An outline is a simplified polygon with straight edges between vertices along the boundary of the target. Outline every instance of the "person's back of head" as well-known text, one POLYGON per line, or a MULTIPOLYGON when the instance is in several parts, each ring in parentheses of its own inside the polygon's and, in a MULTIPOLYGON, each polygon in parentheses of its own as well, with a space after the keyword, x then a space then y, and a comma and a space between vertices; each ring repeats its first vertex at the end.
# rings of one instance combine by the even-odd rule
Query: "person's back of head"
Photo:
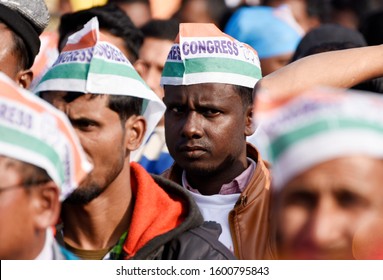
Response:
POLYGON ((331 13, 330 22, 340 24, 346 27, 351 28, 357 30, 360 24, 363 17, 372 10, 372 2, 369 0, 362 1, 358 0, 330 0, 331 9, 331 13))
POLYGON ((152 18, 150 1, 148 0, 109 0, 108 3, 112 3, 115 4, 121 8, 132 20, 135 25, 139 28, 143 26, 146 23, 152 18))
POLYGON ((313 29, 304 36, 299 43, 292 59, 294 61, 308 55, 321 52, 319 50, 327 50, 344 49, 354 47, 359 47, 366 46, 366 42, 362 34, 357 31, 343 26, 338 24, 323 24, 318 27, 313 29))
POLYGON ((382 8, 380 9, 375 11, 368 14, 362 19, 359 30, 364 36, 366 40, 368 45, 379 45, 383 43, 383 10, 382 8))
POLYGON ((84 24, 88 22, 91 18, 96 17, 98 18, 100 29, 104 30, 117 37, 123 39, 124 45, 122 51, 128 56, 127 58, 133 63, 138 57, 139 49, 141 46, 143 40, 143 36, 140 30, 136 27, 128 16, 117 6, 113 4, 109 4, 102 6, 94 7, 86 10, 82 10, 74 13, 69 13, 62 16, 59 28, 59 50, 61 51, 64 47, 69 36, 74 33, 83 28, 84 24))
POLYGON ((140 29, 142 32, 145 38, 149 37, 153 37, 158 39, 169 40, 174 41, 178 33, 178 21, 174 19, 165 20, 161 19, 153 19, 146 24, 142 27, 140 29))
MULTIPOLYGON (((356 48, 366 46, 367 44, 363 36, 359 31, 337 24, 324 24, 307 33, 302 39, 297 48, 292 59, 292 62, 307 56, 324 52, 356 48)), ((376 78, 359 84, 351 88, 355 89, 381 93, 383 92, 383 83, 382 78, 376 78)))
POLYGON ((208 1, 200 0, 182 0, 178 12, 173 16, 181 22, 198 23, 213 23, 222 30, 227 19, 226 17, 230 12, 224 0, 212 0, 208 1))

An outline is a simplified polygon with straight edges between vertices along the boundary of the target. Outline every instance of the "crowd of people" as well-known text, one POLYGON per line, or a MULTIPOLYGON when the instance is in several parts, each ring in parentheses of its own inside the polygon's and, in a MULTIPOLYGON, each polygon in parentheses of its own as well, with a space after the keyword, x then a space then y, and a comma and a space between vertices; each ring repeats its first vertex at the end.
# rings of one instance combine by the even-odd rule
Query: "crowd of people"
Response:
POLYGON ((46 0, 24 1, 0 1, 0 107, 0 259, 100 260, 115 259, 144 260, 255 260, 383 259, 383 188, 383 160, 383 79, 383 39, 382 26, 383 1, 297 0, 255 1, 201 0, 160 1, 150 0, 50 1, 46 0))

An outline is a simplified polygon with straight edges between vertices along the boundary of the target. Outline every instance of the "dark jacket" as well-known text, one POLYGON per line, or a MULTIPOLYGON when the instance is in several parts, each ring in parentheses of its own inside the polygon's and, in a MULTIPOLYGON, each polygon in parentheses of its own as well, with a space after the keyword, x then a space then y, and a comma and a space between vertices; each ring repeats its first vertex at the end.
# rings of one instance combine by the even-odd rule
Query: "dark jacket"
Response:
MULTIPOLYGON (((231 234, 233 241, 235 256, 239 259, 275 259, 274 238, 271 234, 270 209, 271 192, 270 187, 270 174, 268 169, 257 150, 251 144, 247 144, 247 156, 256 162, 256 168, 253 175, 245 189, 241 194, 236 204, 229 214, 229 222, 231 234)), ((164 173, 163 176, 170 179, 178 184, 182 184, 182 170, 180 166, 174 164, 171 169, 164 173)))
MULTIPOLYGON (((192 197, 179 185, 165 178, 147 173, 145 169, 136 163, 131 163, 131 186, 134 199, 134 208, 127 235, 121 246, 122 252, 112 258, 139 260, 223 260, 236 259, 233 255, 218 239, 221 232, 221 226, 214 222, 204 222, 200 212, 192 197)), ((55 237, 63 244, 61 229, 55 237)))
MULTIPOLYGON (((218 238, 221 233, 221 227, 218 223, 212 222, 204 222, 201 214, 193 198, 179 185, 165 178, 155 175, 151 175, 157 185, 163 189, 169 196, 183 202, 183 206, 185 210, 184 215, 185 219, 176 227, 160 235, 156 236, 139 249, 131 259, 148 259, 171 260, 223 260, 236 259, 233 255, 223 244, 218 241, 218 238)), ((166 213, 166 208, 162 210, 166 213)))

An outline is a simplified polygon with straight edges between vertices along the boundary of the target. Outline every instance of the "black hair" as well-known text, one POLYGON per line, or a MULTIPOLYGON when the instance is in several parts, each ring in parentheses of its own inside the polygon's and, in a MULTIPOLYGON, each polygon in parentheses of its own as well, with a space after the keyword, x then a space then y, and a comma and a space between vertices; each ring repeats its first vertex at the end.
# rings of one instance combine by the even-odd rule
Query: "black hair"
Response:
POLYGON ((125 43, 126 48, 132 57, 130 59, 132 63, 138 59, 139 51, 143 41, 143 34, 133 23, 127 14, 116 5, 112 3, 103 6, 99 6, 77 12, 64 14, 61 18, 59 29, 59 50, 61 51, 63 48, 69 35, 81 29, 85 23, 86 23, 92 18, 96 16, 98 19, 100 29, 105 29, 114 35, 123 39, 125 43))
POLYGON ((233 85, 234 90, 240 95, 243 105, 243 106, 245 110, 248 106, 252 106, 254 100, 253 95, 253 89, 248 87, 237 85, 233 85))
MULTIPOLYGON (((311 55, 325 52, 332 51, 348 49, 353 48, 360 47, 359 43, 351 42, 324 42, 326 43, 319 44, 310 48, 300 55, 301 58, 311 55)), ((373 92, 378 93, 383 93, 383 78, 374 78, 376 79, 372 79, 359 83, 351 88, 355 90, 360 90, 373 92)))
MULTIPOLYGON (((120 120, 123 124, 130 116, 137 115, 141 115, 143 103, 143 99, 141 98, 131 96, 119 95, 94 94, 93 94, 89 94, 91 99, 96 98, 102 96, 108 96, 108 108, 115 112, 119 115, 120 120)), ((63 98, 65 102, 70 103, 72 102, 81 96, 85 95, 85 93, 79 92, 68 92, 63 98)), ((41 93, 42 95, 45 93, 41 93)))
POLYGON ((383 9, 380 9, 373 12, 368 13, 362 20, 359 29, 365 38, 368 45, 372 46, 373 45, 378 45, 383 44, 383 32, 382 34, 383 26, 383 9))
POLYGON ((27 47, 23 39, 18 35, 14 32, 12 32, 12 35, 14 44, 13 49, 13 53, 19 58, 19 62, 18 67, 19 65, 19 70, 24 70, 30 68, 28 67, 30 64, 30 58, 28 54, 27 47))
POLYGON ((141 30, 144 35, 144 37, 153 37, 159 39, 174 41, 178 33, 179 29, 179 23, 177 20, 173 19, 164 20, 158 19, 154 19, 152 20, 151 20, 143 26, 142 25, 141 30))

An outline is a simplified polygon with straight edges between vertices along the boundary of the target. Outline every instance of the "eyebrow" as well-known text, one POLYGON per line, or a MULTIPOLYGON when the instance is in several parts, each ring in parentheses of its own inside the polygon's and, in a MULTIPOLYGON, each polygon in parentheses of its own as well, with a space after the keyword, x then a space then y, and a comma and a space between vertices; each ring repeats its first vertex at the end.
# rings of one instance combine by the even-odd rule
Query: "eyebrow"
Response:
POLYGON ((90 123, 96 125, 100 125, 100 123, 98 121, 84 117, 75 118, 68 116, 69 121, 70 121, 73 126, 80 125, 83 123, 90 123))

